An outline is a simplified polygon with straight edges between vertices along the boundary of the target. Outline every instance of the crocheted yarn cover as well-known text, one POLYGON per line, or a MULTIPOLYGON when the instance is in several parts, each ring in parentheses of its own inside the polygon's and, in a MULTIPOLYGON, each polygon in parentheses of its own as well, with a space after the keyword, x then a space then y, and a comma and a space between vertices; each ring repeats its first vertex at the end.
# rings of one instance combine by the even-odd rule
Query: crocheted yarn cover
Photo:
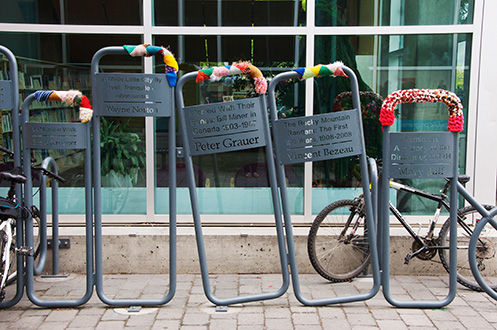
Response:
POLYGON ((400 90, 393 93, 386 97, 382 106, 379 119, 383 126, 390 126, 394 123, 395 117, 394 110, 397 105, 401 103, 425 103, 429 102, 433 103, 437 102, 441 102, 447 105, 449 113, 448 130, 452 132, 459 132, 463 130, 464 119, 461 102, 457 95, 449 91, 441 89, 410 89, 408 90, 400 90))
POLYGON ((63 91, 39 90, 34 93, 34 98, 41 102, 48 101, 54 101, 61 102, 69 106, 79 106, 79 118, 82 123, 89 121, 93 117, 93 112, 92 107, 88 98, 79 91, 75 90, 63 91))

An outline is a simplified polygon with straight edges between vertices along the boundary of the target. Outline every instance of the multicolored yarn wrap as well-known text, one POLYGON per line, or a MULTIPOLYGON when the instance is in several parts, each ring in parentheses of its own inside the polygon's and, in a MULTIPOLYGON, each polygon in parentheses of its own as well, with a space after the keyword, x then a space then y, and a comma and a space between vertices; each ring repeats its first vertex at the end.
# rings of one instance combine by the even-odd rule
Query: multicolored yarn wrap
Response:
POLYGON ((50 101, 54 101, 61 102, 69 106, 79 106, 79 120, 84 123, 92 119, 93 113, 92 107, 88 98, 79 91, 75 90, 63 91, 59 91, 39 90, 34 93, 35 99, 41 102, 50 101))
POLYGON ((136 46, 128 45, 124 45, 123 48, 128 52, 130 56, 135 57, 141 57, 162 56, 165 66, 165 71, 168 81, 168 82, 171 87, 176 86, 177 80, 177 72, 179 68, 178 64, 173 54, 167 49, 161 46, 155 46, 147 44, 144 44, 136 46))
POLYGON ((325 65, 321 64, 308 68, 303 68, 293 69, 301 75, 301 80, 304 80, 310 78, 328 76, 332 76, 334 77, 339 76, 348 77, 345 73, 342 68, 345 65, 340 61, 325 65))
POLYGON ((380 121, 383 126, 391 126, 394 122, 395 117, 394 112, 394 108, 401 103, 425 103, 429 102, 433 103, 437 102, 441 102, 447 105, 449 113, 448 130, 452 132, 459 132, 463 130, 464 119, 461 101, 457 95, 449 91, 441 89, 411 89, 407 90, 401 90, 394 92, 386 97, 383 103, 380 114, 380 121))
POLYGON ((238 75, 239 74, 252 78, 254 82, 256 94, 257 93, 261 95, 266 93, 267 89, 267 82, 262 73, 257 67, 253 65, 249 62, 238 62, 231 65, 208 68, 199 70, 197 74, 196 83, 204 81, 209 80, 214 82, 219 80, 226 76, 238 75))

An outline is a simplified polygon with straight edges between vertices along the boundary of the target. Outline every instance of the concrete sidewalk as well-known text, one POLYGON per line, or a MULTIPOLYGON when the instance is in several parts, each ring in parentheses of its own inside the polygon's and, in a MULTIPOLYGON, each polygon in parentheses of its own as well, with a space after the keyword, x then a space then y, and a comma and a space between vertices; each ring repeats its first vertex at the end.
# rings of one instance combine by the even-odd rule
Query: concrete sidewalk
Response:
MULTIPOLYGON (((226 312, 220 312, 205 298, 200 275, 179 274, 176 295, 168 304, 157 308, 144 308, 137 312, 130 313, 127 309, 109 307, 102 303, 95 294, 90 302, 79 308, 63 309, 42 309, 31 304, 25 295, 19 304, 7 310, 0 310, 0 329, 128 329, 173 329, 192 330, 211 329, 215 330, 300 329, 395 329, 497 329, 497 302, 484 293, 473 292, 459 286, 457 297, 450 305, 442 309, 400 309, 392 307, 384 298, 380 290, 376 297, 368 301, 321 307, 305 307, 296 300, 291 287, 285 295, 273 300, 230 306, 226 312)), ((168 275, 105 275, 105 293, 110 298, 161 298, 168 290, 168 275)), ((278 290, 281 284, 281 275, 233 275, 211 275, 212 291, 219 298, 223 298, 278 290)), ((415 299, 443 299, 447 293, 447 276, 395 276, 391 278, 391 292, 397 300, 415 299)), ((350 283, 330 284, 316 275, 301 275, 301 291, 307 298, 320 298, 369 292, 372 280, 368 278, 358 279, 350 283)), ((65 280, 37 278, 35 282, 36 294, 43 299, 76 299, 84 295, 85 279, 83 275, 71 275, 65 280)), ((7 293, 7 299, 13 295, 15 288, 10 286, 7 293)))

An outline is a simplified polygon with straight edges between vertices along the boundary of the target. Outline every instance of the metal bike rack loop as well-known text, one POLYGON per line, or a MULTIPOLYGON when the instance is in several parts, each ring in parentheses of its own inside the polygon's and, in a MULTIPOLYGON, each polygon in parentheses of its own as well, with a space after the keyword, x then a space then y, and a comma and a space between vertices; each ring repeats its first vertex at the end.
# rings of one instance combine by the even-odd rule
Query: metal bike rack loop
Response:
MULTIPOLYGON (((232 101, 185 107, 182 91, 184 86, 188 81, 195 80, 198 72, 194 71, 186 74, 179 79, 176 94, 176 100, 179 122, 182 135, 192 210, 204 292, 207 298, 215 305, 224 306, 240 303, 278 298, 286 292, 289 286, 289 276, 279 198, 278 194, 277 181, 265 101, 264 96, 232 101), (268 175, 274 209, 274 214, 282 273, 283 283, 277 291, 259 294, 234 297, 223 299, 214 296, 211 289, 202 229, 201 217, 196 188, 192 156, 225 152, 248 149, 256 147, 264 147, 268 166, 268 175), (230 113, 240 113, 240 109, 250 108, 249 115, 251 125, 245 125, 237 119, 230 119, 226 114, 226 119, 217 122, 217 116, 222 117, 223 109, 231 109, 230 113), (192 122, 205 126, 209 123, 209 127, 216 126, 220 132, 199 132, 193 133, 195 126, 192 122), (231 138, 246 139, 250 145, 234 147, 223 142, 231 138), (223 125, 231 126, 235 127, 227 132, 223 129, 223 125), (194 118, 205 119, 205 125, 198 121, 194 118)), ((247 114, 247 110, 242 110, 241 114, 247 114)))
POLYGON ((176 288, 176 151, 175 128, 174 95, 174 88, 168 84, 166 74, 127 74, 121 73, 113 74, 99 73, 99 62, 106 55, 129 55, 124 47, 111 46, 102 48, 95 53, 91 63, 93 100, 94 104, 93 134, 94 158, 94 194, 95 240, 95 271, 96 291, 101 301, 109 305, 125 307, 132 306, 153 306, 162 305, 168 302, 173 298, 176 288), (104 294, 102 250, 102 205, 101 180, 100 129, 100 120, 102 116, 139 117, 169 117, 169 204, 170 208, 169 217, 169 291, 162 299, 111 299, 104 294), (144 101, 130 102, 131 99, 144 101), (135 107, 140 108, 135 112, 135 107))
MULTIPOLYGON (((39 229, 40 233, 40 246, 39 259, 38 263, 34 269, 34 274, 37 275, 41 274, 46 262, 47 256, 47 248, 48 244, 47 235, 47 188, 46 186, 47 176, 41 172, 40 193, 40 225, 39 229)), ((59 274, 59 230, 58 195, 59 197, 58 188, 59 184, 57 180, 51 180, 52 204, 52 275, 43 275, 42 277, 62 278, 68 275, 59 274)), ((51 166, 53 174, 58 174, 58 170, 56 162, 52 157, 46 157, 42 162, 41 167, 48 170, 51 166)))
MULTIPOLYGON (((302 304, 310 306, 317 306, 359 301, 369 299, 375 296, 380 287, 380 274, 376 238, 376 223, 369 181, 368 163, 362 127, 359 94, 357 79, 353 71, 342 64, 341 69, 349 78, 351 84, 354 109, 346 111, 309 116, 284 119, 278 119, 275 92, 276 86, 281 82, 291 79, 304 77, 300 72, 294 71, 281 73, 274 77, 269 86, 269 104, 273 129, 273 136, 275 143, 279 184, 283 209, 289 262, 291 269, 293 286, 296 297, 302 304), (303 296, 301 291, 290 211, 284 169, 284 164, 340 158, 359 155, 363 191, 365 202, 366 217, 371 255, 371 262, 373 274, 373 285, 369 293, 348 296, 319 299, 309 299, 303 296), (325 142, 319 142, 323 131, 316 129, 307 129, 302 140, 288 146, 287 142, 294 131, 306 129, 306 123, 318 123, 323 126, 328 125, 330 129, 334 129, 331 123, 340 116, 341 123, 346 123, 346 138, 325 142), (332 151, 341 149, 345 152, 336 154, 332 151)), ((376 189, 376 168, 374 160, 370 160, 373 185, 376 189)))
MULTIPOLYGON (((41 299, 34 293, 34 259, 32 254, 26 257, 26 291, 29 299, 36 305, 49 308, 62 307, 73 307, 82 305, 90 299, 93 293, 93 228, 91 201, 91 161, 90 138, 90 123, 48 123, 30 122, 29 113, 29 107, 36 98, 33 92, 24 101, 22 107, 22 127, 23 149, 23 160, 31 159, 31 150, 36 149, 73 149, 84 150, 85 197, 86 259, 86 293, 79 299, 57 300, 47 300, 41 299)), ((25 185, 25 205, 29 207, 33 204, 32 192, 33 188, 30 162, 24 161, 23 167, 24 173, 28 179, 25 185)), ((33 219, 29 213, 25 223, 25 239, 27 247, 33 247, 33 219)))
MULTIPOLYGON (((0 109, 12 109, 13 142, 14 162, 15 167, 21 167, 21 154, 19 120, 19 99, 18 68, 15 56, 8 48, 0 45, 0 52, 8 59, 10 80, 4 80, 0 81, 0 109)), ((10 307, 18 303, 22 297, 24 289, 24 280, 23 276, 17 276, 16 295, 9 301, 5 300, 0 303, 0 308, 5 308, 10 307)), ((18 233, 16 239, 16 248, 20 249, 24 245, 23 230, 23 221, 16 221, 16 232, 18 233)), ((24 256, 17 254, 16 258, 17 274, 24 274, 24 256)), ((19 199, 23 191, 20 185, 16 185, 16 195, 19 199)))
MULTIPOLYGON (((389 303, 397 307, 412 308, 440 308, 446 306, 455 298, 457 287, 457 210, 458 201, 457 197, 458 149, 458 131, 451 129, 451 122, 456 116, 451 115, 449 119, 449 132, 390 132, 390 127, 393 123, 395 117, 393 108, 400 103, 440 102, 453 97, 450 92, 439 90, 405 90, 390 94, 385 100, 382 107, 380 117, 383 127, 383 167, 381 185, 380 219, 381 223, 380 227, 382 231, 380 244, 382 268, 382 283, 384 296, 389 303), (394 178, 408 179, 450 178, 450 235, 449 250, 450 254, 449 291, 446 297, 440 300, 396 300, 391 296, 390 287, 390 267, 389 263, 390 253, 389 198, 389 180, 394 178)), ((460 101, 453 101, 460 105, 460 101)), ((462 104, 460 108, 462 117, 462 104)))

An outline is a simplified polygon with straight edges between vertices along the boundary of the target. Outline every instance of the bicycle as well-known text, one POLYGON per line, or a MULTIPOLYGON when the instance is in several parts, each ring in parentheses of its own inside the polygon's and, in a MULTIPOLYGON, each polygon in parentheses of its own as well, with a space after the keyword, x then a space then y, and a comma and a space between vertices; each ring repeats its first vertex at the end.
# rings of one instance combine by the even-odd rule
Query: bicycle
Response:
MULTIPOLYGON (((16 255, 28 256, 33 256, 35 261, 40 255, 41 250, 40 229, 40 212, 36 206, 27 207, 22 205, 21 199, 16 196, 16 184, 23 184, 28 180, 19 168, 14 168, 9 171, 4 171, 0 172, 0 181, 5 180, 9 182, 9 189, 6 197, 0 197, 0 303, 5 297, 5 287, 14 283, 17 277, 16 255), (16 224, 18 220, 26 219, 27 214, 26 212, 30 212, 33 219, 33 225, 38 228, 34 242, 33 247, 21 246, 17 246, 16 235, 16 224)), ((33 172, 47 176, 60 182, 66 182, 63 178, 45 168, 32 165, 33 172)), ((14 154, 10 150, 0 146, 0 150, 12 158, 14 154)))
MULTIPOLYGON (((312 266, 322 277, 332 282, 342 282, 351 280, 361 274, 369 266, 370 254, 367 233, 365 226, 364 201, 362 195, 352 200, 339 200, 328 205, 317 215, 310 229, 308 237, 308 253, 312 266)), ((449 230, 450 218, 443 223, 437 238, 433 234, 443 209, 450 211, 450 206, 446 200, 450 184, 448 180, 439 194, 435 194, 390 180, 390 187, 394 189, 437 202, 437 207, 433 216, 428 225, 426 236, 420 236, 407 221, 400 211, 389 201, 389 208, 391 212, 413 239, 412 252, 407 254, 405 258, 405 265, 415 257, 422 260, 432 260, 438 252, 443 267, 449 272, 449 230)), ((467 250, 473 229, 478 220, 472 218, 479 213, 473 206, 468 206, 458 210, 458 250, 467 250)), ((473 279, 467 254, 459 253, 457 263, 457 282, 473 290, 482 291, 480 285, 473 279)), ((494 242, 487 240, 481 240, 480 249, 495 251, 494 242)), ((480 259, 480 266, 484 267, 483 262, 488 263, 488 267, 493 269, 497 266, 497 261, 492 258, 480 259), (496 266, 490 264, 496 263, 496 266)), ((471 178, 466 175, 458 175, 458 181, 462 184, 467 183, 471 178)), ((495 207, 488 205, 482 206, 489 211, 495 207)))

